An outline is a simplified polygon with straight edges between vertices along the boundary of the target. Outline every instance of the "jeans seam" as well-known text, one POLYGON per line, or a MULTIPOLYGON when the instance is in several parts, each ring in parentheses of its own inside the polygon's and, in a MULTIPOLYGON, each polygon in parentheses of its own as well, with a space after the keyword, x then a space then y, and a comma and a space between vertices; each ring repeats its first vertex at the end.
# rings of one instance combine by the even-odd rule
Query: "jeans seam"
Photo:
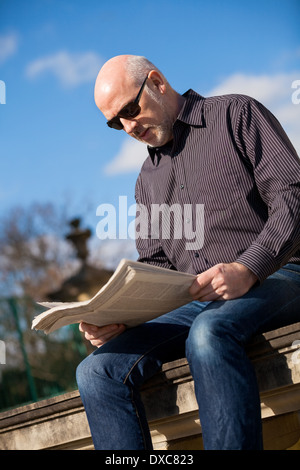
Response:
POLYGON ((300 273, 298 271, 283 267, 281 269, 287 272, 289 272, 298 276, 300 276, 300 273))
POLYGON ((136 406, 134 398, 134 393, 132 388, 130 386, 131 395, 131 399, 133 406, 135 410, 136 416, 138 420, 139 424, 139 426, 141 433, 143 441, 144 447, 146 449, 147 449, 146 440, 142 424, 140 418, 140 417, 137 406, 136 406))
MULTIPOLYGON (((173 336, 173 337, 163 341, 161 343, 157 344, 145 352, 137 359, 128 372, 125 377, 123 381, 123 384, 127 384, 126 383, 131 373, 136 366, 145 356, 158 347, 164 344, 181 336, 187 333, 185 331, 173 336)), ((187 330, 189 329, 188 327, 187 330)))

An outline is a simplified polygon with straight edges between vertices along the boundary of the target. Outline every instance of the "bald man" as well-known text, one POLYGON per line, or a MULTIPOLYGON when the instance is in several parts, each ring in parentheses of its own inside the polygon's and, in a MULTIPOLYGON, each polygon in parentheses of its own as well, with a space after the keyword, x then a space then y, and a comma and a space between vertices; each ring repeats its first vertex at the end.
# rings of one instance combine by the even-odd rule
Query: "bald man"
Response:
POLYGON ((194 301, 178 309, 133 329, 126 329, 124 325, 109 325, 101 328, 82 323, 80 329, 97 350, 80 364, 77 370, 77 380, 96 449, 152 449, 152 444, 147 419, 139 391, 141 385, 161 368, 163 363, 186 355, 194 380, 205 449, 262 449, 262 441, 259 394, 254 371, 244 349, 253 335, 299 321, 300 279, 300 230, 299 190, 300 171, 299 158, 279 123, 270 112, 254 99, 241 95, 204 98, 191 90, 181 95, 174 90, 161 72, 144 57, 124 55, 111 58, 99 72, 95 86, 95 103, 107 119, 107 125, 114 130, 123 130, 132 137, 148 145, 149 156, 142 167, 136 186, 136 200, 150 211, 154 204, 189 206, 204 204, 205 222, 204 245, 190 244, 185 232, 180 239, 174 236, 175 227, 173 222, 170 237, 152 236, 136 238, 139 261, 198 275, 189 290, 194 301))
MULTIPOLYGON (((173 133, 172 128, 184 100, 184 98, 173 90, 161 73, 152 64, 152 68, 148 73, 143 72, 143 81, 147 73, 147 83, 145 85, 145 92, 141 97, 141 103, 143 103, 142 112, 133 120, 120 118, 124 129, 126 133, 138 140, 154 147, 161 146, 172 140, 173 133), (149 95, 151 100, 146 100, 149 95)), ((130 56, 118 56, 108 61, 99 72, 95 86, 95 101, 97 106, 108 120, 116 116, 121 109, 128 103, 129 98, 134 98, 136 93, 136 87, 132 75, 124 75, 124 69, 128 60, 130 60, 130 56)), ((141 83, 137 83, 139 88, 141 83)))

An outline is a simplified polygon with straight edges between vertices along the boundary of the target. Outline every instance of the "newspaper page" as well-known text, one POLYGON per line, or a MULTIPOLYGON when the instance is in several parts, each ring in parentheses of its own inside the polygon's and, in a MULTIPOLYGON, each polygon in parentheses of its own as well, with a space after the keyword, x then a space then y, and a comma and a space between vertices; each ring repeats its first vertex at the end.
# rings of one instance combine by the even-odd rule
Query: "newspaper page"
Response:
POLYGON ((115 323, 122 323, 128 327, 132 327, 166 313, 191 301, 192 299, 188 291, 196 276, 171 270, 124 259, 120 263, 115 272, 106 285, 102 287, 92 299, 81 302, 59 303, 42 303, 42 305, 51 309, 37 316, 32 323, 32 328, 42 330, 47 334, 66 325, 83 321, 99 326, 115 323))

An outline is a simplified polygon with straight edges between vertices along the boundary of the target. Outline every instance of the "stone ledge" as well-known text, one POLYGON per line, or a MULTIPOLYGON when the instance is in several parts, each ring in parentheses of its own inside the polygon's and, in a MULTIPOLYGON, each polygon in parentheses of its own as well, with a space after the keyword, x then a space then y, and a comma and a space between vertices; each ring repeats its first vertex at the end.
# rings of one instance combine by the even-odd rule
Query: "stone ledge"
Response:
POLYGON ((86 417, 83 405, 78 391, 74 391, 11 410, 0 414, 0 450, 31 450, 46 449, 58 447, 63 448, 80 448, 88 446, 92 447, 89 428, 86 417))
MULTIPOLYGON (((271 416, 291 411, 300 410, 300 396, 299 392, 300 382, 300 360, 297 365, 292 359, 295 349, 292 342, 300 338, 300 322, 296 324, 273 331, 257 337, 247 348, 248 354, 255 367, 261 396, 263 417, 271 416)), ((193 383, 187 360, 183 358, 163 365, 162 371, 157 374, 143 386, 143 397, 149 419, 156 419, 166 416, 180 414, 193 410, 197 410, 197 403, 194 396, 193 383)))
MULTIPOLYGON (((300 437, 300 361, 293 360, 295 349, 292 342, 300 339, 300 323, 258 336, 249 346, 248 353, 255 367, 261 394, 261 405, 264 433, 265 449, 284 449, 296 445, 300 437)), ((93 448, 85 412, 78 391, 74 391, 59 396, 0 413, 0 450, 75 449, 89 449, 93 448)), ((187 361, 183 358, 163 365, 161 372, 157 374, 143 386, 142 395, 149 421, 154 448, 175 450, 186 449, 198 449, 202 447, 201 438, 201 426, 199 421, 192 379, 187 361)))

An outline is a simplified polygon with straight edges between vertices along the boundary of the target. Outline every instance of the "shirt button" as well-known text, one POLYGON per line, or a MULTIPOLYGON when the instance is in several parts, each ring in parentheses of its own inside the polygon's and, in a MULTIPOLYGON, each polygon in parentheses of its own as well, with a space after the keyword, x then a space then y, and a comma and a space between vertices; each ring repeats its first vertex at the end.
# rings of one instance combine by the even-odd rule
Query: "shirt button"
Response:
POLYGON ((184 189, 184 184, 180 184, 180 189, 184 189))
POLYGON ((194 256, 197 258, 199 258, 199 253, 195 252, 197 253, 194 253, 194 256))

